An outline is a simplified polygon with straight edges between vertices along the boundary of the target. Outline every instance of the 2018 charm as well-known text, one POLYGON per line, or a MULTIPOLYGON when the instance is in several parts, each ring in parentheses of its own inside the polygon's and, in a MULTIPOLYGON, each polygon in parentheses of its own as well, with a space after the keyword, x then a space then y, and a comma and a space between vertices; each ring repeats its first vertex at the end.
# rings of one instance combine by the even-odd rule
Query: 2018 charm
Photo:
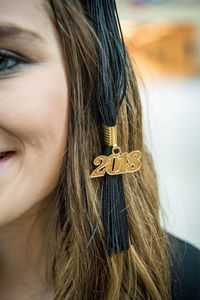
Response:
POLYGON ((112 150, 112 154, 110 156, 106 156, 102 155, 95 158, 94 160, 94 164, 98 166, 91 174, 90 176, 91 178, 104 176, 106 172, 110 175, 116 175, 126 173, 130 173, 135 172, 141 168, 142 164, 140 158, 142 157, 142 153, 140 151, 136 150, 129 153, 126 152, 122 153, 121 148, 118 146, 113 146, 112 150))

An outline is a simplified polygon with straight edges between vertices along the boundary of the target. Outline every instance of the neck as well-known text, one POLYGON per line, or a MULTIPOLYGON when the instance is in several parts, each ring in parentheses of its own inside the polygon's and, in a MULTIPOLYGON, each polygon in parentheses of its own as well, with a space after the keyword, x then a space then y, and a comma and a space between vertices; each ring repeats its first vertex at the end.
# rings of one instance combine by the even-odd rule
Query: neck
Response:
MULTIPOLYGON (((11 299, 17 299, 16 296, 20 292, 19 291, 25 295, 40 294, 47 293, 48 288, 46 284, 46 276, 45 278, 47 251, 46 246, 45 235, 49 214, 47 210, 40 212, 37 204, 36 206, 24 214, 24 215, 10 223, 0 227, 0 294, 5 293, 15 295, 9 298, 11 299)), ((41 298, 45 300, 45 297, 41 298)))

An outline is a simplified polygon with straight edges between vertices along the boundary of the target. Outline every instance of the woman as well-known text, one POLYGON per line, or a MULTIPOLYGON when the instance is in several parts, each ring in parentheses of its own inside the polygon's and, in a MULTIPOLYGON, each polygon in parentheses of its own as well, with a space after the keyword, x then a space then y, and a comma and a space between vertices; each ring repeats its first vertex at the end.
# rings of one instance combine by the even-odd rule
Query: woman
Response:
MULTIPOLYGON (((136 80, 128 59, 125 73, 123 45, 118 39, 110 59, 118 58, 112 69, 106 57, 106 46, 111 42, 104 37, 110 31, 117 39, 116 20, 107 21, 113 14, 112 9, 115 1, 37 0, 0 0, 0 150, 1 154, 0 165, 0 289, 1 300, 46 299, 108 299, 198 299, 198 285, 193 281, 188 283, 182 275, 179 265, 193 277, 194 268, 189 269, 191 263, 199 263, 199 251, 190 245, 185 258, 194 253, 188 264, 177 258, 184 242, 167 235, 160 225, 159 212, 160 206, 153 164, 151 157, 143 143, 142 128, 142 112, 136 80), (105 141, 102 137, 102 114, 97 103, 99 95, 105 92, 115 94, 115 90, 109 90, 110 84, 116 88, 122 103, 117 111, 118 145, 125 151, 139 150, 142 154, 142 166, 135 172, 123 175, 124 191, 129 232, 132 242, 129 249, 121 249, 107 255, 109 244, 105 245, 105 232, 108 228, 100 222, 101 207, 99 202, 104 181, 100 178, 91 178, 90 175, 94 168, 93 159, 102 153, 102 145, 105 141), (116 74, 105 74, 106 67, 116 74), (124 79, 118 83, 114 78, 124 79), (184 298, 193 293, 192 298, 184 298)), ((113 177, 106 174, 107 178, 112 178, 108 190, 113 187, 114 177, 122 184, 120 175, 113 177)), ((111 102, 102 104, 102 112, 106 106, 111 102)), ((200 277, 196 268, 196 281, 200 277)), ((106 205, 104 202, 104 217, 106 205)), ((112 147, 106 146, 109 151, 112 147)), ((104 199, 109 195, 103 195, 104 199)))

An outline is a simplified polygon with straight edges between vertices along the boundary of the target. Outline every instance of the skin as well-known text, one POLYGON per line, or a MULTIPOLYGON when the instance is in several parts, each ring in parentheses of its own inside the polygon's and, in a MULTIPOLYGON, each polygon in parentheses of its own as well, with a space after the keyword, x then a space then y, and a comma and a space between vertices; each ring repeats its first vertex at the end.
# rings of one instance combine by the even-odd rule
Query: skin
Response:
MULTIPOLYGON (((49 17, 41 5, 40 0, 18 0, 16 6, 16 0, 0 0, 0 23, 11 23, 37 33, 45 41, 36 40, 24 34, 10 37, 6 34, 0 37, 0 50, 7 50, 13 54, 18 53, 22 59, 22 63, 14 69, 7 70, 2 68, 0 59, 0 148, 7 145, 10 150, 17 150, 15 157, 6 165, 0 169, 0 300, 50 299, 50 293, 46 290, 44 274, 45 258, 44 250, 45 240, 45 227, 50 215, 50 201, 54 200, 56 187, 58 183, 62 160, 66 145, 68 113, 69 109, 67 82, 62 53, 57 33, 49 17), (23 64, 24 57, 29 63, 23 64), (39 216, 37 225, 33 226, 39 216), (8 73, 1 73, 2 69, 8 73), (41 210, 44 205, 45 209, 41 210)), ((10 60, 10 64, 15 65, 16 61, 10 60)))

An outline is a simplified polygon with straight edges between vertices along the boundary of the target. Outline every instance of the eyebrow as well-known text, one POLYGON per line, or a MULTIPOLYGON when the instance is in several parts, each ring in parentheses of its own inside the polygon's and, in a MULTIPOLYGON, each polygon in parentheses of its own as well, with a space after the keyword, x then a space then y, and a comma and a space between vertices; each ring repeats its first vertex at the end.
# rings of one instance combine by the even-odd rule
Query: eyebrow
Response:
POLYGON ((6 38, 11 37, 9 38, 18 37, 23 35, 29 40, 37 40, 45 44, 45 40, 37 33, 30 30, 25 29, 17 25, 10 23, 1 23, 0 21, 0 39, 4 37, 6 38))

